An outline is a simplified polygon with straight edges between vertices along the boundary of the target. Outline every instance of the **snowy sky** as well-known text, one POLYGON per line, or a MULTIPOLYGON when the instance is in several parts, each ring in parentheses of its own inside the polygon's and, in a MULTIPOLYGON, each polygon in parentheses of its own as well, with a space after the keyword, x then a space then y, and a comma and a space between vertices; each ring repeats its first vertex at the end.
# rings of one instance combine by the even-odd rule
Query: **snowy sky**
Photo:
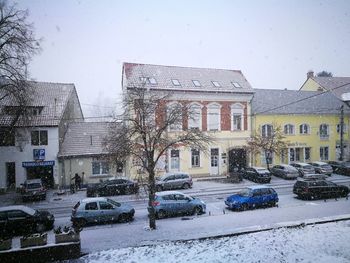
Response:
MULTIPOLYGON (((157 0, 138 1, 86 0, 23 0, 17 1, 20 8, 29 8, 30 19, 34 24, 37 37, 42 37, 43 52, 33 59, 30 70, 31 77, 38 81, 75 83, 85 116, 104 115, 111 111, 111 106, 116 107, 120 104, 122 62, 130 62, 169 65, 232 69, 240 69, 254 88, 297 89, 304 83, 308 70, 320 71, 325 70, 330 71, 336 76, 350 76, 350 1, 344 0, 322 1, 277 1, 191 0, 175 0, 171 1, 157 0)), ((10 4, 17 0, 9 0, 10 4)))

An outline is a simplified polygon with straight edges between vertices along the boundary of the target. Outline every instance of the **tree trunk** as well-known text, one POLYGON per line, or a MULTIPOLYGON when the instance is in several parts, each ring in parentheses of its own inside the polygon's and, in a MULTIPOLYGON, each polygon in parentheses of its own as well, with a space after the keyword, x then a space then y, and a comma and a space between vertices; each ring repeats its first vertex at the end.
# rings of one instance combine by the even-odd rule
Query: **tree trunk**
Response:
POLYGON ((155 199, 155 178, 154 169, 150 169, 149 172, 149 199, 148 206, 151 208, 149 212, 149 225, 150 229, 156 229, 156 219, 155 210, 152 205, 155 199))

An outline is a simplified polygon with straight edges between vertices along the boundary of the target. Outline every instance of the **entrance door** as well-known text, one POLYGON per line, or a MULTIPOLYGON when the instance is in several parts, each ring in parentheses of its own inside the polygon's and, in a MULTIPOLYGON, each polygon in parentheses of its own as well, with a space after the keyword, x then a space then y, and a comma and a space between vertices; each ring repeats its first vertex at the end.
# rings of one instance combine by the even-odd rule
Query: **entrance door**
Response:
POLYGON ((210 153, 211 151, 211 158, 210 171, 210 175, 218 175, 219 173, 219 149, 217 148, 211 148, 210 153))
POLYGON ((53 170, 53 166, 38 166, 34 167, 27 167, 27 179, 41 179, 43 183, 46 188, 53 188, 54 186, 53 170))
POLYGON ((7 162, 6 165, 7 182, 7 187, 10 188, 14 189, 16 185, 15 176, 16 172, 15 171, 15 162, 7 162))
POLYGON ((171 155, 170 158, 170 171, 179 171, 180 169, 180 165, 179 150, 173 150, 175 149, 171 150, 170 155, 171 155))

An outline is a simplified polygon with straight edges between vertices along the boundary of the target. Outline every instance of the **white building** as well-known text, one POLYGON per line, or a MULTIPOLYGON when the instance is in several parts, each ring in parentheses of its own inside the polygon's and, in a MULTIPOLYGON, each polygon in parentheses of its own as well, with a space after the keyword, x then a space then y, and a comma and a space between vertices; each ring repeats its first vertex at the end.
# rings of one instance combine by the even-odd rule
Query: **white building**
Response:
MULTIPOLYGON (((29 116, 26 121, 20 119, 15 126, 15 130, 10 139, 5 142, 0 139, 0 189, 7 189, 10 187, 18 187, 27 179, 41 178, 48 187, 52 187, 61 184, 60 172, 59 172, 57 156, 69 123, 83 120, 83 115, 80 104, 74 84, 51 83, 41 82, 29 82, 32 89, 30 102, 27 106, 27 112, 29 116)), ((9 123, 11 119, 11 113, 16 106, 9 100, 2 100, 0 107, 0 136, 4 136, 3 130, 9 123)))

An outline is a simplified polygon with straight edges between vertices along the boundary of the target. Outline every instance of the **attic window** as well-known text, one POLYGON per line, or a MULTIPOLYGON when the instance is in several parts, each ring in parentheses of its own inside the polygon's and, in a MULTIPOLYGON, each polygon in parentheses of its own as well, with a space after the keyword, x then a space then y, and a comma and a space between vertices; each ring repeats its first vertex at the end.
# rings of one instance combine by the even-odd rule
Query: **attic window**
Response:
POLYGON ((180 81, 176 79, 172 79, 172 82, 174 86, 181 86, 180 82, 178 82, 180 81))
POLYGON ((237 82, 231 82, 234 87, 237 88, 242 88, 240 84, 237 82))
POLYGON ((217 81, 212 81, 213 85, 216 87, 221 87, 220 83, 217 81))
POLYGON ((152 78, 148 78, 149 83, 152 85, 157 85, 157 82, 155 78, 151 77, 152 78))
POLYGON ((192 80, 192 81, 195 87, 196 86, 197 87, 201 87, 201 83, 197 80, 192 80))
POLYGON ((139 78, 141 82, 141 83, 145 84, 147 79, 146 77, 141 77, 139 78))
POLYGON ((323 90, 320 86, 319 88, 318 86, 317 91, 323 91, 323 90))

